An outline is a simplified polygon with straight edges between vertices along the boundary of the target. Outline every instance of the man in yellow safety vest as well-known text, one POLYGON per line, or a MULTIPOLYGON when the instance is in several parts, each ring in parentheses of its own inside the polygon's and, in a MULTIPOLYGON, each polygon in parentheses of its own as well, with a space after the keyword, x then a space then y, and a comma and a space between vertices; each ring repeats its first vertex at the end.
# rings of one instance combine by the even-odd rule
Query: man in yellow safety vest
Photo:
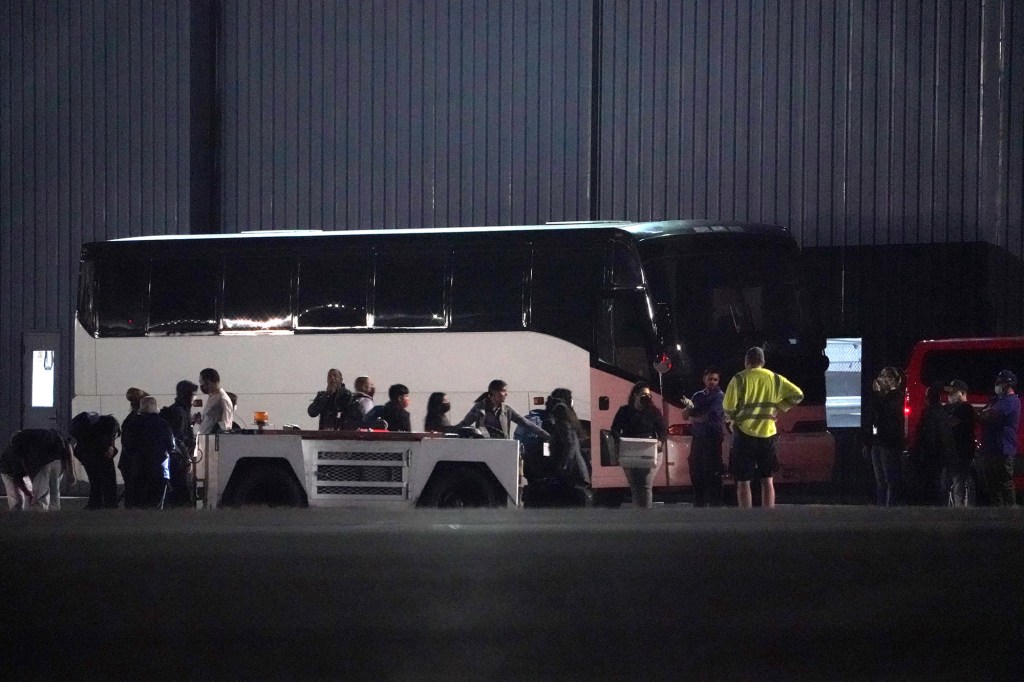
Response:
POLYGON ((733 426, 733 441, 730 456, 730 470, 736 482, 738 507, 752 507, 751 480, 756 477, 761 481, 763 507, 773 507, 775 503, 773 476, 778 467, 778 438, 775 420, 779 411, 786 411, 803 400, 803 391, 785 377, 764 368, 765 360, 764 349, 752 346, 745 354, 744 363, 746 369, 736 374, 729 383, 723 401, 723 408, 727 419, 733 426))

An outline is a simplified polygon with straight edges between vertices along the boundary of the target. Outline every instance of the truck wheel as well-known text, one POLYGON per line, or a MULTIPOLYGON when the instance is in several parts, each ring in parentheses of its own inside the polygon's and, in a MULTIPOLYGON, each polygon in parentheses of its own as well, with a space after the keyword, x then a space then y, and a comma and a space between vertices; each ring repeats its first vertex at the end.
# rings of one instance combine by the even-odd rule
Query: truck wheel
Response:
POLYGON ((421 500, 421 506, 442 508, 463 507, 491 507, 499 505, 499 497, 490 480, 477 469, 468 467, 458 467, 445 472, 433 481, 421 500))
POLYGON ((301 507, 304 503, 304 497, 300 485, 289 473, 278 466, 263 464, 255 466, 247 472, 234 492, 233 506, 301 507))

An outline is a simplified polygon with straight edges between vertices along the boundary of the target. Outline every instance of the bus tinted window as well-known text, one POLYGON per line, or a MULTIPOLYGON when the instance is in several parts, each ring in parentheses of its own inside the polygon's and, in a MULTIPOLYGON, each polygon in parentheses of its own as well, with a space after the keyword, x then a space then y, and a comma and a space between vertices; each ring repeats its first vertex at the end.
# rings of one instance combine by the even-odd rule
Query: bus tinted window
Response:
POLYGON ((481 251, 467 250, 456 250, 453 259, 451 293, 451 323, 454 330, 512 330, 523 328, 523 290, 526 253, 520 250, 481 251))
POLYGON ((445 258, 443 253, 429 253, 381 253, 377 255, 374 292, 374 326, 396 328, 431 327, 445 327, 444 301, 445 258))
POLYGON ((217 259, 171 259, 153 261, 150 288, 150 317, 148 331, 152 333, 181 333, 215 331, 217 327, 216 305, 220 286, 220 265, 217 259))
POLYGON ((145 331, 146 306, 148 291, 149 261, 124 259, 102 261, 97 264, 96 283, 96 303, 99 332, 104 336, 128 336, 143 335, 145 331))
POLYGON ((638 257, 626 244, 615 242, 611 243, 612 255, 611 282, 613 287, 634 288, 642 286, 644 282, 641 263, 638 257))
POLYGON ((223 328, 230 331, 241 330, 282 330, 291 328, 291 287, 293 266, 290 260, 278 258, 251 257, 229 259, 225 265, 224 282, 223 328))
POLYGON ((651 380, 651 366, 649 360, 649 352, 650 340, 644 332, 652 327, 646 316, 647 306, 645 294, 639 291, 619 291, 605 298, 601 306, 601 313, 599 317, 597 338, 598 344, 597 352, 599 360, 637 377, 651 380))
POLYGON ((300 262, 297 309, 297 325, 301 328, 359 328, 367 326, 367 296, 370 269, 365 254, 351 254, 341 263, 338 258, 305 258, 300 262))
POLYGON ((600 288, 601 268, 593 250, 558 247, 535 247, 533 256, 531 286, 531 328, 554 335, 584 348, 591 348, 593 331, 594 292, 600 288))

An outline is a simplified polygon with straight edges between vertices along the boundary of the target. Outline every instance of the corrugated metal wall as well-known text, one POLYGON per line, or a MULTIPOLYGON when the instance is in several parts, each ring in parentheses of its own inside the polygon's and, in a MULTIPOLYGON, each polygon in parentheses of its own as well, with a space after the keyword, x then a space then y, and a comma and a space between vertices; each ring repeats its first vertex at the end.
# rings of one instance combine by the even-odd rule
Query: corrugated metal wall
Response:
MULTIPOLYGON (((188 232, 189 190, 189 1, 151 3, 144 0, 104 2, 9 0, 0 4, 0 329, 0 441, 21 424, 22 382, 22 334, 27 331, 57 331, 64 335, 57 362, 70 359, 72 320, 80 243, 131 235, 188 232)), ((70 363, 59 374, 59 401, 69 411, 70 363)))
MULTIPOLYGON (((1024 181, 1024 8, 1013 0, 844 1, 740 0, 179 0, 167 3, 137 0, 10 0, 0 5, 0 383, 0 436, 19 423, 21 334, 27 330, 62 330, 68 352, 79 242, 136 234, 305 227, 336 228, 528 223, 567 219, 719 216, 790 224, 805 246, 988 241, 1021 258, 1024 181), (214 54, 203 35, 216 37, 214 54)), ((1019 273, 1009 266, 1001 276, 1018 286, 1003 312, 1018 329, 1024 316, 1019 273)))
POLYGON ((604 5, 601 110, 602 120, 601 215, 642 218, 685 215, 764 220, 790 225, 805 246, 984 240, 1022 253, 1022 172, 1024 168, 1024 5, 1018 2, 929 0, 904 2, 749 0, 611 0, 604 5))
POLYGON ((526 223, 587 218, 590 153, 592 0, 525 0, 503 1, 282 2, 278 0, 224 1, 221 64, 223 155, 223 221, 225 231, 290 227, 335 229, 526 223))

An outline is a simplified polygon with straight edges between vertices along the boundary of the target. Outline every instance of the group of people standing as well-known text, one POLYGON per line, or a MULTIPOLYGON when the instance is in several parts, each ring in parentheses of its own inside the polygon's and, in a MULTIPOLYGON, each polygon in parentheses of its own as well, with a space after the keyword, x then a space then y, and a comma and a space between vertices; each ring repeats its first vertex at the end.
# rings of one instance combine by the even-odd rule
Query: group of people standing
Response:
MULTIPOLYGON (((695 507, 722 505, 723 477, 726 471, 722 452, 725 433, 733 433, 728 470, 736 482, 738 507, 753 506, 752 480, 760 481, 762 507, 775 506, 774 474, 778 469, 778 437, 776 421, 779 412, 787 411, 803 399, 803 392, 786 378, 765 368, 764 349, 753 347, 745 353, 744 370, 734 375, 724 393, 720 387, 721 373, 712 366, 703 372, 704 388, 683 400, 684 414, 690 419, 692 442, 688 461, 695 507)), ((610 430, 615 437, 656 439, 660 449, 666 448, 667 432, 661 413, 654 407, 651 386, 642 380, 634 385, 626 403, 617 411, 610 430)), ((650 508, 653 504, 652 491, 655 468, 623 467, 635 507, 650 508)))
POLYGON ((873 395, 868 410, 864 450, 871 460, 876 486, 876 503, 880 506, 911 504, 962 506, 1014 506, 1013 466, 1016 455, 1021 406, 1016 392, 1017 378, 1011 370, 1001 370, 994 379, 994 396, 983 409, 976 410, 968 400, 968 384, 961 379, 931 383, 926 392, 926 402, 909 451, 905 440, 904 377, 896 367, 885 367, 872 383, 873 395), (976 438, 980 429, 980 445, 976 438))
POLYGON ((141 388, 128 388, 125 396, 130 405, 130 413, 120 422, 112 415, 84 412, 72 418, 68 437, 50 429, 28 429, 17 432, 0 458, 0 466, 11 509, 60 509, 60 482, 65 476, 75 483, 71 454, 81 462, 89 481, 88 509, 133 508, 157 508, 194 505, 194 489, 191 468, 197 435, 232 431, 235 398, 221 388, 218 370, 207 368, 200 371, 199 384, 184 380, 177 382, 175 401, 161 410, 156 399, 141 388), (207 396, 202 411, 192 414, 198 389, 207 396), (122 473, 123 491, 119 494, 117 484, 117 469, 122 473))

